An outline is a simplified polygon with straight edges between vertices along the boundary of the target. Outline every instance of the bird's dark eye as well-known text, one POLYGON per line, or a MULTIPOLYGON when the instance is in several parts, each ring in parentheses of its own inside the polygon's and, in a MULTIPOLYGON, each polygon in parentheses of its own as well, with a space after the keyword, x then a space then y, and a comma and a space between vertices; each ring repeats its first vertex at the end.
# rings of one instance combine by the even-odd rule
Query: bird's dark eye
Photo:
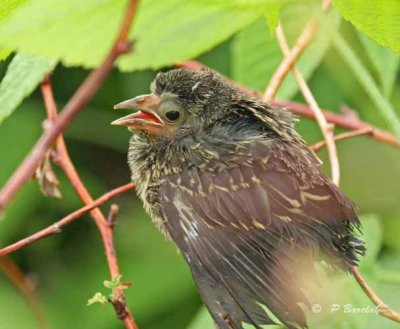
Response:
POLYGON ((179 111, 169 111, 165 113, 165 115, 168 120, 173 122, 179 120, 180 116, 181 115, 179 111))
POLYGON ((166 120, 167 122, 175 124, 180 123, 184 116, 184 112, 183 109, 179 103, 175 100, 173 99, 169 100, 169 99, 164 101, 160 104, 159 111, 159 112, 162 118, 166 120))

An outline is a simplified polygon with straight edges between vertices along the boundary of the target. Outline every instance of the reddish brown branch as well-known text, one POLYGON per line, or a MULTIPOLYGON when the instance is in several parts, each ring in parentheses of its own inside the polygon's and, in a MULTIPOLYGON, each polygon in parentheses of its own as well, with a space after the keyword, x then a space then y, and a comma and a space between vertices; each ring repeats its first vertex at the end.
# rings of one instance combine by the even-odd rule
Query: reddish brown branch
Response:
POLYGON ((392 320, 396 322, 400 323, 400 314, 395 311, 388 306, 384 302, 375 292, 368 284, 364 278, 359 271, 358 268, 353 266, 351 269, 352 274, 358 283, 365 293, 369 298, 377 307, 378 312, 383 316, 392 320))
MULTIPOLYGON (((130 316, 129 311, 129 309, 126 304, 124 298, 121 298, 117 291, 117 294, 111 298, 109 298, 109 300, 113 306, 118 319, 123 320, 130 316)), ((112 203, 109 213, 107 217, 107 222, 110 233, 111 232, 109 240, 110 246, 111 249, 115 249, 114 245, 113 236, 113 231, 119 211, 119 209, 118 205, 112 203)))
POLYGON ((39 328, 44 329, 48 329, 50 327, 45 316, 41 305, 36 295, 34 286, 32 283, 12 260, 6 257, 2 257, 0 260, 0 267, 3 272, 6 276, 16 287, 21 293, 23 295, 36 319, 39 328))
POLYGON ((121 194, 134 189, 135 187, 132 183, 128 183, 112 190, 106 193, 97 199, 81 208, 71 213, 57 222, 38 232, 4 248, 0 249, 0 258, 6 255, 36 242, 44 238, 55 234, 60 233, 62 228, 79 218, 85 214, 107 202, 113 198, 121 194))
MULTIPOLYGON (((367 135, 378 141, 400 148, 400 140, 390 133, 377 128, 363 121, 352 115, 349 115, 345 113, 341 114, 337 114, 326 110, 321 111, 328 122, 333 124, 336 126, 351 130, 357 130, 365 128, 373 129, 373 133, 367 135)), ((315 120, 315 115, 309 106, 297 102, 291 101, 274 100, 269 103, 275 107, 282 107, 286 108, 291 112, 300 116, 314 120, 315 120)), ((230 80, 233 84, 243 92, 250 96, 262 99, 262 94, 259 92, 251 89, 235 81, 230 80)), ((182 62, 175 64, 179 67, 195 70, 200 70, 204 68, 204 65, 196 61, 188 61, 186 62, 182 62)))
MULTIPOLYGON (((363 135, 366 135, 373 134, 373 128, 369 127, 365 128, 362 128, 358 130, 349 131, 338 135, 334 136, 334 140, 337 141, 363 135)), ((326 144, 326 140, 323 140, 309 147, 315 152, 317 152, 323 148, 326 144)))
MULTIPOLYGON (((370 129, 371 133, 367 135, 380 142, 394 146, 400 148, 400 141, 397 137, 390 133, 386 131, 384 131, 365 122, 352 115, 349 115, 345 113, 341 114, 337 114, 323 109, 323 114, 328 122, 333 124, 338 127, 341 127, 346 129, 353 130, 370 129)), ((303 117, 315 120, 315 116, 308 106, 297 102, 287 101, 281 101, 277 100, 272 102, 273 105, 279 107, 284 107, 291 111, 291 112, 303 117)))
POLYGON ((54 142, 59 134, 65 130, 70 124, 73 119, 91 99, 100 87, 110 72, 116 59, 123 54, 130 50, 130 45, 127 39, 136 9, 137 4, 137 0, 131 0, 129 4, 124 18, 117 38, 112 48, 98 69, 93 70, 84 81, 66 105, 58 117, 43 134, 21 164, 9 179, 0 192, 0 212, 4 209, 27 180, 32 176, 46 152, 54 142))
MULTIPOLYGON (((93 203, 93 199, 81 179, 71 160, 62 135, 60 134, 56 141, 56 161, 66 174, 70 182, 85 205, 93 203)), ((90 213, 101 235, 111 278, 120 276, 119 266, 113 242, 113 227, 109 223, 99 208, 95 208, 90 211, 90 213)), ((53 95, 52 88, 48 77, 42 84, 42 93, 44 98, 46 109, 49 119, 57 120, 57 113, 56 104, 53 95)), ((126 316, 121 320, 123 320, 127 329, 136 329, 137 326, 129 309, 125 302, 125 298, 122 289, 117 289, 115 301, 117 301, 120 306, 124 304, 125 310, 123 313, 126 316)), ((116 315, 120 318, 119 314, 116 315)))

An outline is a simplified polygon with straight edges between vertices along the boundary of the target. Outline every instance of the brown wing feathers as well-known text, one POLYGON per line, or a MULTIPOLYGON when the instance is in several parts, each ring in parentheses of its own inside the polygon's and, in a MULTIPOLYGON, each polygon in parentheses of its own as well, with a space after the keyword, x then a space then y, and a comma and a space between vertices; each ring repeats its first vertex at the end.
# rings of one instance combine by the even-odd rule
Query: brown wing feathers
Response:
POLYGON ((191 266, 193 275, 205 302, 215 320, 222 329, 242 328, 240 321, 248 322, 256 327, 273 322, 260 305, 266 307, 289 328, 306 327, 305 315, 300 305, 307 305, 308 301, 302 290, 306 284, 300 274, 296 274, 296 268, 305 265, 312 268, 316 253, 320 251, 336 260, 338 266, 345 267, 357 263, 357 253, 363 253, 362 242, 352 236, 353 227, 359 225, 352 203, 335 188, 319 170, 315 161, 306 150, 292 150, 290 145, 284 144, 273 146, 254 143, 248 154, 235 154, 217 160, 225 165, 217 168, 211 163, 200 171, 196 168, 183 168, 179 175, 170 176, 161 188, 161 196, 166 195, 169 201, 162 202, 162 214, 168 230, 191 266), (224 311, 230 315, 231 325, 224 317, 224 311))

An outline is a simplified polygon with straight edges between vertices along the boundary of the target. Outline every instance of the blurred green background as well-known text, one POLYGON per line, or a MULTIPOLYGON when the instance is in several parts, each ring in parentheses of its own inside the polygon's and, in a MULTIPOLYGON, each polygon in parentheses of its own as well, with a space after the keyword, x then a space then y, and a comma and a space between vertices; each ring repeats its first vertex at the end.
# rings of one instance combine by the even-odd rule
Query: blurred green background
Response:
MULTIPOLYGON (((113 105, 125 99, 148 92, 150 83, 159 69, 169 69, 174 62, 194 58, 238 81, 262 91, 282 58, 276 40, 268 29, 276 25, 276 17, 270 14, 275 9, 273 1, 260 1, 263 11, 257 6, 257 1, 227 3, 221 0, 211 4, 207 1, 148 1, 141 3, 131 36, 136 42, 133 54, 118 61, 119 69, 115 69, 89 105, 78 116, 65 134, 72 159, 92 195, 99 196, 108 190, 129 181, 129 170, 125 160, 130 132, 109 125, 119 114, 112 111, 113 105)), ((16 60, 14 53, 60 62, 51 77, 59 109, 65 104, 88 73, 87 68, 97 65, 110 45, 126 1, 26 1, 5 1, 0 7, 4 15, 0 19, 0 78, 13 73, 6 69, 16 60)), ((322 25, 313 44, 298 63, 320 105, 337 113, 343 105, 353 108, 362 119, 383 129, 395 132, 397 123, 389 115, 400 116, 399 55, 369 39, 333 9, 322 25), (355 58, 348 56, 340 40, 347 44, 355 58), (370 91, 377 89, 379 96, 370 91)), ((126 292, 126 298, 141 329, 169 328, 212 329, 212 322, 203 308, 187 267, 175 247, 158 232, 144 211, 134 192, 129 192, 113 200, 121 208, 115 231, 116 248, 124 280, 132 281, 132 285, 126 292)), ((36 285, 36 289, 50 328, 122 328, 110 305, 85 305, 95 292, 108 293, 102 284, 109 276, 99 235, 89 216, 85 215, 58 234, 15 252, 11 257, 36 285)), ((400 150, 365 137, 358 137, 338 143, 343 189, 358 205, 369 250, 360 268, 372 286, 391 307, 400 309, 400 150)), ((81 203, 62 172, 55 165, 55 171, 61 183, 62 199, 45 198, 34 180, 25 185, 0 219, 0 246, 6 246, 45 227, 80 207, 81 203)), ((45 111, 40 93, 37 89, 0 125, 0 186, 4 184, 41 134, 45 111)), ((0 329, 37 328, 37 323, 25 300, 14 286, 0 272, 0 329)), ((346 314, 342 311, 330 315, 324 304, 322 313, 311 315, 311 328, 395 328, 396 324, 374 314, 346 314)), ((281 8, 280 18, 290 41, 294 41, 311 15, 321 15, 317 1, 301 1, 281 8)), ((371 305, 351 276, 343 275, 333 277, 331 283, 341 293, 337 303, 365 307, 371 305)), ((0 83, 0 107, 15 109, 19 102, 12 105, 13 90, 34 88, 34 78, 28 87, 24 86, 34 65, 25 67, 22 75, 14 75, 15 85, 0 83)), ((316 122, 302 118, 296 127, 310 145, 322 139, 316 122)), ((293 79, 290 75, 278 94, 278 98, 304 102, 293 79)), ((329 169, 326 153, 322 151, 320 155, 327 173, 329 169)), ((106 214, 109 209, 109 203, 102 208, 106 214)))

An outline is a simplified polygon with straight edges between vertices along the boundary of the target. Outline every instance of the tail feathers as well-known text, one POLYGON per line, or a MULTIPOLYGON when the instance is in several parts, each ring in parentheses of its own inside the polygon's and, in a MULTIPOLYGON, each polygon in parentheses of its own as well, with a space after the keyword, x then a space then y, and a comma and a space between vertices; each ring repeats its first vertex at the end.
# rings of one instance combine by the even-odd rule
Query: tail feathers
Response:
POLYGON ((215 259, 214 265, 214 271, 205 271, 204 267, 192 267, 193 274, 203 299, 219 328, 224 329, 243 329, 242 322, 250 324, 257 329, 262 329, 261 325, 282 323, 288 328, 307 328, 306 318, 301 303, 306 307, 308 301, 300 286, 305 286, 299 282, 303 280, 294 273, 288 272, 286 266, 288 265, 285 261, 274 264, 265 259, 265 254, 248 252, 246 258, 241 255, 239 268, 238 258, 225 259, 223 263, 215 259))
POLYGON ((195 281, 201 294, 203 300, 214 320, 220 329, 243 329, 242 322, 248 323, 252 325, 257 329, 261 329, 260 324, 276 324, 265 312, 261 306, 252 299, 248 298, 250 292, 233 281, 229 277, 216 279, 209 273, 197 272, 195 268, 192 268, 195 281))
POLYGON ((366 251, 366 248, 363 240, 355 236, 347 235, 348 236, 341 237, 334 240, 334 244, 342 255, 341 259, 345 261, 347 266, 357 266, 359 259, 358 255, 364 255, 366 251))

